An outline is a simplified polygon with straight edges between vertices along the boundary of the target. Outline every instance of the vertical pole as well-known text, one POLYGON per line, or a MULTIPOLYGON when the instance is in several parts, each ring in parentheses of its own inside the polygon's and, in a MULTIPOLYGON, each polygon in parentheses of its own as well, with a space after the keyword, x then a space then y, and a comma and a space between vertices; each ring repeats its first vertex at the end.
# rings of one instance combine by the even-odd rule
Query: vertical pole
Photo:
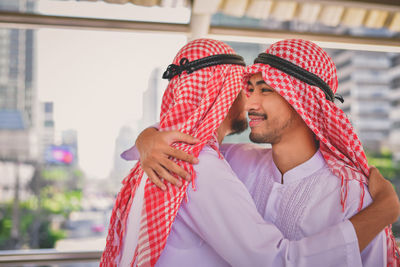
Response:
POLYGON ((19 241, 20 235, 20 228, 19 230, 20 224, 20 193, 20 163, 18 159, 15 164, 15 180, 14 195, 14 199, 12 213, 12 222, 11 237, 12 245, 16 250, 19 246, 20 240, 19 241))
POLYGON ((204 37, 208 34, 211 20, 211 14, 192 14, 191 17, 190 28, 191 26, 191 33, 190 40, 191 40, 204 37))

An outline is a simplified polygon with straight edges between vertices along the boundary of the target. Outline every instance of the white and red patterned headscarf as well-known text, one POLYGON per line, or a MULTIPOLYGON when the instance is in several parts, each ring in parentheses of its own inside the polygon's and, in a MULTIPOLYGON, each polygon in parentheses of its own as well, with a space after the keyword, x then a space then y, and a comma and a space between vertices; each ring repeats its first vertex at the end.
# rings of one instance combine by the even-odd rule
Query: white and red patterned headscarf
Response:
MULTIPOLYGON (((289 39, 274 43, 262 54, 255 60, 268 57, 270 64, 258 63, 246 67, 244 79, 245 86, 251 75, 261 73, 264 81, 278 92, 298 113, 313 132, 320 143, 320 150, 332 172, 341 179, 341 204, 344 210, 348 192, 348 180, 360 181, 361 191, 359 211, 363 207, 364 189, 363 184, 368 184, 369 168, 361 143, 345 113, 327 98, 331 99, 338 89, 338 82, 335 65, 329 55, 322 49, 312 42, 299 39, 289 39), (289 75, 292 64, 317 76, 331 88, 331 96, 326 96, 323 90, 318 87, 294 77, 293 74, 289 75), (291 62, 287 64, 280 64, 281 59, 291 62)), ((396 253, 398 249, 391 230, 391 226, 384 229, 387 237, 388 259, 388 266, 399 266, 400 261, 396 253)))
MULTIPOLYGON (((242 78, 244 67, 239 65, 231 65, 223 64, 203 68, 191 73, 183 72, 171 79, 162 99, 160 130, 177 130, 202 140, 197 145, 189 145, 181 143, 176 143, 172 146, 197 157, 204 146, 208 144, 219 152, 216 143, 216 131, 226 116, 232 104, 243 87, 242 78)), ((162 191, 148 180, 145 187, 143 208, 141 218, 138 243, 132 264, 136 261, 138 266, 154 266, 165 246, 167 238, 179 207, 186 194, 189 182, 182 180, 183 185, 180 189, 166 182, 167 192, 162 191)), ((139 162, 124 180, 122 188, 116 199, 111 218, 106 247, 103 253, 100 266, 116 266, 121 252, 123 237, 126 231, 126 222, 135 192, 143 176, 143 171, 139 162)), ((175 66, 214 55, 229 54, 235 54, 234 50, 223 42, 209 39, 199 39, 188 43, 178 53, 173 62, 175 66)), ((186 162, 178 161, 177 163, 192 175, 192 186, 194 186, 195 172, 192 165, 186 162)))

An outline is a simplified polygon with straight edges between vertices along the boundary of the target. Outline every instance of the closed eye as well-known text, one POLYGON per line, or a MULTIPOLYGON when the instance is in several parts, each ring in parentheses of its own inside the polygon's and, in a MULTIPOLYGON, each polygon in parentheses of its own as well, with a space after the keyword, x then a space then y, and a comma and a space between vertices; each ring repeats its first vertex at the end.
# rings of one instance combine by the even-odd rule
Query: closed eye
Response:
POLYGON ((262 88, 261 91, 262 93, 273 92, 275 91, 272 89, 266 88, 262 88))

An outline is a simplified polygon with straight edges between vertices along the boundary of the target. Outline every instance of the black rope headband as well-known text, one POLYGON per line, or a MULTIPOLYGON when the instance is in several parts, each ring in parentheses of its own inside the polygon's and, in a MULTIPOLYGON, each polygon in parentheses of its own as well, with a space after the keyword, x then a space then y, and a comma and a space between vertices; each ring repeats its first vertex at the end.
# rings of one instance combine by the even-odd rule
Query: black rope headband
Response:
POLYGON ((344 101, 343 97, 337 94, 335 95, 332 90, 327 83, 326 83, 318 76, 296 65, 291 62, 274 55, 269 54, 265 53, 260 53, 253 63, 258 63, 267 64, 274 68, 275 68, 304 82, 310 85, 319 87, 325 94, 327 100, 334 102, 334 98, 338 99, 342 104, 344 101))
POLYGON ((200 69, 211 66, 217 65, 228 64, 245 66, 245 62, 241 56, 232 54, 220 54, 218 55, 214 55, 198 59, 190 62, 187 58, 182 58, 179 63, 181 65, 170 64, 167 69, 163 74, 162 78, 170 80, 177 75, 179 75, 185 71, 189 74, 200 69))

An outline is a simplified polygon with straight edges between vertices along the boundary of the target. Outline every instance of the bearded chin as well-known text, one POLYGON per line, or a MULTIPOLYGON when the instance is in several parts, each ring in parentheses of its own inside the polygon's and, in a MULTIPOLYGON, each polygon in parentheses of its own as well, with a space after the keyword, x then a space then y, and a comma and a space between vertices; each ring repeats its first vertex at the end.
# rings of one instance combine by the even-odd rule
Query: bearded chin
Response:
POLYGON ((264 143, 275 144, 281 141, 282 135, 280 131, 279 130, 275 130, 275 131, 267 133, 258 133, 258 134, 250 132, 249 138, 252 142, 257 143, 264 143))
POLYGON ((260 134, 258 134, 250 133, 249 138, 252 142, 257 143, 266 143, 265 136, 264 136, 260 134))
POLYGON ((247 119, 237 119, 233 121, 231 127, 232 131, 229 135, 239 134, 243 132, 248 128, 248 124, 247 119))

